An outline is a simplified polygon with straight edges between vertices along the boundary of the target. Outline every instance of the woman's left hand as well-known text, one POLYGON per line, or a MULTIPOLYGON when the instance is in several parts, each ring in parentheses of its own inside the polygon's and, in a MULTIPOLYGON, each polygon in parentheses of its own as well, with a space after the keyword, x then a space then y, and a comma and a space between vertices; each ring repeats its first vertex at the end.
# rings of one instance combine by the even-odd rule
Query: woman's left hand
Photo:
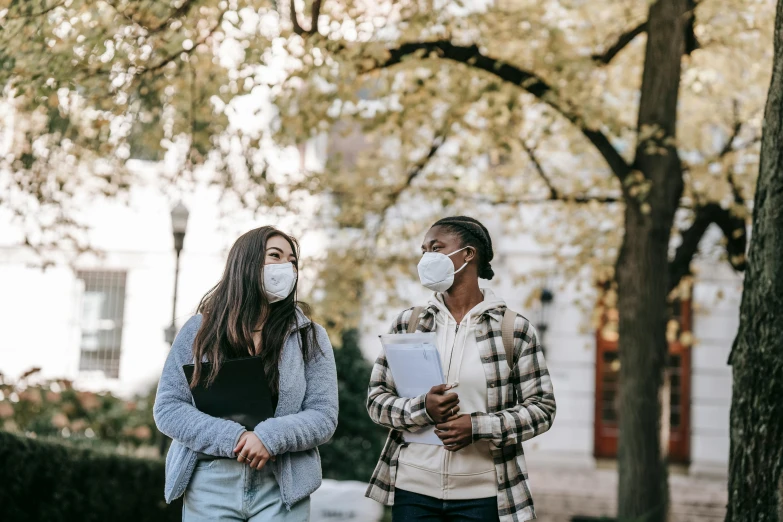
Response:
POLYGON ((454 452, 458 451, 470 445, 473 441, 473 433, 471 415, 458 415, 441 424, 437 424, 435 434, 443 441, 445 449, 454 452))
POLYGON ((246 463, 252 468, 260 470, 270 460, 275 461, 275 457, 270 455, 266 448, 259 438, 251 431, 243 433, 236 448, 234 449, 234 453, 239 455, 237 459, 240 462, 246 463))

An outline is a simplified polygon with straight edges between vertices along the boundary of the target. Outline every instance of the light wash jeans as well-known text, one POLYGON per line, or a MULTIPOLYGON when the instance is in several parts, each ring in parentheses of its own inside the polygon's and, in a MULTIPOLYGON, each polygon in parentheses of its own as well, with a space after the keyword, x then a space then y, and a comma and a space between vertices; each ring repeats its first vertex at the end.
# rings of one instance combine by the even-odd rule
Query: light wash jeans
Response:
POLYGON ((309 522, 310 502, 309 498, 295 504, 289 512, 282 501, 278 484, 269 466, 265 466, 262 470, 254 470, 247 465, 234 459, 217 459, 197 462, 196 468, 185 492, 183 506, 183 522, 203 522, 219 520, 258 522, 309 522))

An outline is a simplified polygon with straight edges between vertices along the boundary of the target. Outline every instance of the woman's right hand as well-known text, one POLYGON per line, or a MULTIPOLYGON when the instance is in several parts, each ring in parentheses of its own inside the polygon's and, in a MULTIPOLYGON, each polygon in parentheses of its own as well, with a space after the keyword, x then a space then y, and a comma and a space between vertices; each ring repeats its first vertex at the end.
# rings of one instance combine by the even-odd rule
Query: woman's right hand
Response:
POLYGON ((234 449, 234 453, 238 455, 237 460, 241 463, 246 463, 252 468, 259 470, 263 468, 266 463, 270 460, 274 461, 275 457, 271 456, 265 446, 254 432, 250 431, 246 431, 241 436, 236 448, 234 449))
POLYGON ((450 385, 444 384, 433 386, 427 394, 425 402, 426 410, 430 417, 434 420, 436 424, 440 424, 455 416, 459 411, 459 396, 455 393, 445 393, 452 388, 450 385))

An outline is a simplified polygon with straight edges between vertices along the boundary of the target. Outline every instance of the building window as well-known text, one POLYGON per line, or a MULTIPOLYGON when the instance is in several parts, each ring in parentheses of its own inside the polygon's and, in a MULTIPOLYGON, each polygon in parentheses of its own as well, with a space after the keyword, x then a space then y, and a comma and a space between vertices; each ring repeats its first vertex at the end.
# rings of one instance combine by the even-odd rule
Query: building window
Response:
MULTIPOLYGON (((668 458, 670 462, 689 463, 690 422, 691 326, 691 304, 689 300, 675 300, 670 306, 667 338, 669 347, 668 362, 664 379, 664 425, 664 433, 668 433, 668 458)), ((620 361, 619 356, 621 342, 616 329, 618 314, 616 309, 610 307, 603 316, 597 335, 594 453, 598 458, 616 458, 619 430, 619 395, 621 391, 619 380, 620 361)))
POLYGON ((106 377, 117 378, 119 374, 125 296, 126 272, 100 271, 80 271, 77 275, 83 286, 81 305, 80 327, 81 331, 79 371, 102 371, 106 377))

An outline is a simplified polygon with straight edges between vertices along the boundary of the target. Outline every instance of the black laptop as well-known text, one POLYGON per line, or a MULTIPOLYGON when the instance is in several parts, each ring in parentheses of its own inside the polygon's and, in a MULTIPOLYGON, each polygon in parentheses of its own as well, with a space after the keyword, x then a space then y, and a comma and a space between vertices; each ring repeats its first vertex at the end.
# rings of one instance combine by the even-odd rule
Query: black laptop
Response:
MULTIPOLYGON (((251 431, 261 422, 274 416, 274 409, 272 395, 263 368, 263 363, 260 356, 226 360, 222 363, 216 378, 208 388, 204 386, 212 367, 211 363, 202 363, 201 381, 191 390, 197 409, 211 416, 235 421, 251 431)), ((189 384, 193 377, 194 364, 183 365, 183 369, 189 384)))

